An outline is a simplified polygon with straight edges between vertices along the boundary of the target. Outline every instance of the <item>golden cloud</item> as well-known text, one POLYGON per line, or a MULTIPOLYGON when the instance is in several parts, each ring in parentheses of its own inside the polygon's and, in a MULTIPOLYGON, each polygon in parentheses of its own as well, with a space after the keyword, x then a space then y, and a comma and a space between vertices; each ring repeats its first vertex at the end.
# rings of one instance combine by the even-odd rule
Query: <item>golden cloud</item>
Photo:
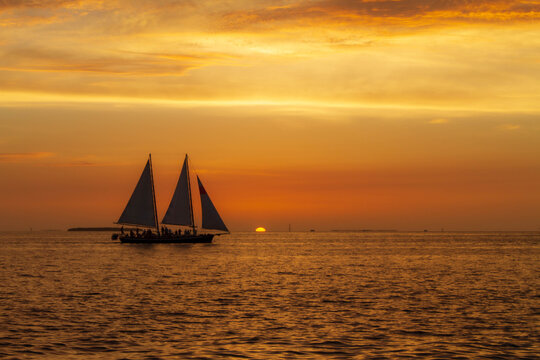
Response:
POLYGON ((89 53, 77 53, 66 50, 58 50, 34 47, 30 48, 22 46, 5 49, 0 66, 0 70, 63 72, 80 72, 103 73, 122 75, 136 74, 141 75, 181 75, 187 70, 196 67, 206 56, 199 54, 191 56, 184 54, 177 55, 173 54, 129 53, 117 51, 89 53))
POLYGON ((538 24, 521 20, 538 18, 540 1, 395 0, 349 1, 339 0, 253 1, 241 0, 226 2, 212 0, 135 2, 126 0, 82 1, 3 1, 0 6, 0 24, 11 18, 0 34, 0 77, 4 90, 10 92, 163 99, 168 100, 300 102, 378 106, 395 106, 538 110, 538 24), (454 22, 473 22, 476 26, 454 26, 454 22), (48 18, 38 25, 31 18, 48 18))
POLYGON ((283 21, 294 22, 305 25, 305 21, 313 21, 329 25, 342 25, 355 23, 362 26, 369 25, 372 21, 392 23, 404 27, 423 25, 428 21, 435 24, 435 20, 451 20, 463 22, 476 21, 480 22, 493 21, 528 20, 540 18, 540 1, 504 0, 436 0, 432 1, 418 0, 376 0, 366 1, 332 0, 310 1, 300 0, 284 6, 272 6, 244 11, 231 12, 227 16, 232 21, 231 26, 238 27, 242 25, 268 23, 283 21))
POLYGON ((100 25, 95 27, 95 31, 133 32, 140 33, 160 31, 164 29, 168 32, 176 30, 197 28, 213 31, 222 27, 229 30, 251 28, 283 22, 294 23, 301 26, 308 26, 313 22, 323 25, 369 25, 372 21, 392 23, 402 27, 415 27, 429 22, 434 25, 439 21, 479 22, 535 20, 540 18, 540 0, 384 0, 357 1, 347 0, 309 0, 277 1, 264 0, 255 2, 241 0, 233 2, 225 2, 213 0, 183 1, 160 0, 149 2, 137 2, 122 0, 100 1, 78 0, 26 1, 5 0, 0 2, 0 13, 10 13, 4 18, 0 17, 0 22, 23 27, 24 23, 14 24, 13 19, 19 18, 31 22, 33 18, 43 18, 54 17, 61 13, 56 19, 62 23, 77 21, 82 30, 89 21, 100 25))

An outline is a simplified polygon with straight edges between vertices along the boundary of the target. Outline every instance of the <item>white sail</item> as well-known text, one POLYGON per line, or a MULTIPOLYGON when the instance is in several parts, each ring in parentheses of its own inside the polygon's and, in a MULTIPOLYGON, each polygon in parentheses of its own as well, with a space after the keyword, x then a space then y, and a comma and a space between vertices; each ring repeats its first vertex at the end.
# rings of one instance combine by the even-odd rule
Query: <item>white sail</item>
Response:
POLYGON ((224 223, 212 202, 209 196, 203 186, 198 176, 197 177, 198 184, 200 195, 201 200, 202 222, 202 228, 212 230, 220 230, 224 231, 229 232, 228 229, 224 223))
POLYGON ((186 155, 179 179, 174 193, 166 213, 162 221, 163 224, 176 225, 193 226, 193 219, 190 190, 189 181, 189 176, 188 157, 186 155))
POLYGON ((135 188, 122 214, 117 222, 118 224, 135 225, 139 225, 149 227, 157 227, 156 220, 156 213, 154 197, 153 180, 151 169, 151 160, 149 159, 135 188))

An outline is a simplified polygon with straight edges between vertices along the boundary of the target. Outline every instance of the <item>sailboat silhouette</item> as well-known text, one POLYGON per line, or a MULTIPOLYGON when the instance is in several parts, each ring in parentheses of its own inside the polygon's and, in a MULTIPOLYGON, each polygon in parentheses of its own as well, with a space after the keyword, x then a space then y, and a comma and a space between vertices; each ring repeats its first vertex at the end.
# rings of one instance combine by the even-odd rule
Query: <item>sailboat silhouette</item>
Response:
POLYGON ((112 239, 119 238, 122 243, 211 243, 214 236, 230 233, 197 175, 197 182, 200 196, 202 224, 201 231, 198 232, 195 224, 193 206, 188 155, 186 154, 180 175, 173 195, 168 208, 162 220, 161 224, 174 225, 188 227, 188 229, 173 231, 165 227, 160 228, 158 220, 153 177, 151 153, 147 163, 131 196, 122 214, 116 223, 124 225, 137 226, 137 230, 125 234, 122 228, 122 234, 114 234, 112 239), (139 227, 146 229, 140 232, 139 227), (219 231, 217 233, 207 231, 219 231), (151 230, 155 228, 155 233, 151 230))

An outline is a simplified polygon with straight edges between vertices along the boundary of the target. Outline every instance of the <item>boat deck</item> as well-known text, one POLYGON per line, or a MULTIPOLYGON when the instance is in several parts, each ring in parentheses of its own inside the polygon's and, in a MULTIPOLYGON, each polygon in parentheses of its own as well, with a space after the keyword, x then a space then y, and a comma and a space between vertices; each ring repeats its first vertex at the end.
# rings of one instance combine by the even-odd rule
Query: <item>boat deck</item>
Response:
POLYGON ((215 234, 202 234, 200 235, 160 235, 162 236, 153 235, 149 237, 145 236, 141 236, 121 235, 117 238, 123 243, 142 243, 146 244, 163 243, 211 243, 215 234))

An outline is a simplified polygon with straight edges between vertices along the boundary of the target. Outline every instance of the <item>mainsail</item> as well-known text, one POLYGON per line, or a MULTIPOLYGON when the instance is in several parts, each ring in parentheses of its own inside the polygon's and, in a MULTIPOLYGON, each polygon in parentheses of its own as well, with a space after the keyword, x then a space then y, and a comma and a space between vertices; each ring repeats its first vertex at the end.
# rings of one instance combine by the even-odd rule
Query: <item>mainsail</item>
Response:
POLYGON ((157 227, 157 222, 155 202, 151 160, 151 156, 149 159, 135 188, 122 214, 117 222, 118 224, 135 225, 150 227, 157 227))
POLYGON ((193 226, 193 215, 191 199, 189 173, 188 156, 186 155, 178 182, 169 206, 165 215, 162 221, 163 224, 193 226))
POLYGON ((224 231, 229 232, 229 231, 220 216, 203 186, 198 176, 197 177, 198 184, 200 195, 201 200, 202 222, 202 228, 212 230, 220 230, 224 231))

